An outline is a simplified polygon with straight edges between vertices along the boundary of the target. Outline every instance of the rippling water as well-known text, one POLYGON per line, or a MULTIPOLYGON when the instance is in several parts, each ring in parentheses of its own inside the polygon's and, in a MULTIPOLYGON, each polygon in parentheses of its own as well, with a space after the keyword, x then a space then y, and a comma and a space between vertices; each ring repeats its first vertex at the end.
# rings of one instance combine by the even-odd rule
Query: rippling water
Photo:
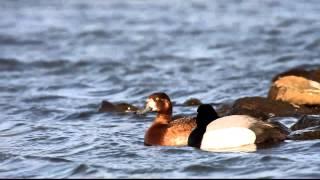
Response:
MULTIPOLYGON (((207 103, 226 103, 245 96, 266 96, 272 76, 295 66, 312 66, 320 64, 320 5, 318 1, 279 0, 259 1, 222 0, 174 1, 169 0, 151 1, 35 1, 3 0, 0 4, 0 142, 0 177, 48 178, 79 177, 100 177, 104 178, 117 177, 133 178, 180 177, 188 178, 203 177, 269 178, 292 177, 320 177, 320 160, 318 156, 320 141, 287 141, 279 145, 249 153, 220 153, 206 152, 188 147, 144 147, 143 142, 144 132, 150 125, 154 115, 140 117, 132 114, 98 113, 97 110, 102 100, 108 100, 112 102, 126 102, 142 106, 146 97, 154 91, 165 91, 177 105, 192 97, 198 98, 207 103)), ((174 114, 195 114, 196 107, 175 106, 174 114)), ((288 118, 287 125, 296 120, 288 118)))

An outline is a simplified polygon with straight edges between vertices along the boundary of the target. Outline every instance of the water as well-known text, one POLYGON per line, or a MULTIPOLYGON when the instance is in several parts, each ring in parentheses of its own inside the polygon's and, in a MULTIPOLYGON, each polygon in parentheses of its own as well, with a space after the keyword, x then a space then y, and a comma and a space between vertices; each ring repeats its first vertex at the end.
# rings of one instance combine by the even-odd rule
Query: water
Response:
MULTIPOLYGON (((35 1, 3 0, 0 4, 0 120, 0 177, 15 178, 72 178, 76 177, 127 178, 153 178, 176 177, 187 178, 208 177, 243 178, 320 177, 320 160, 318 156, 319 140, 305 141, 287 141, 279 145, 249 153, 220 153, 206 152, 187 147, 144 147, 143 142, 144 132, 150 125, 154 115, 142 117, 131 114, 97 113, 101 100, 108 100, 112 102, 126 102, 142 106, 147 96, 156 91, 165 91, 177 105, 192 97, 201 99, 204 103, 226 103, 247 96, 266 96, 273 76, 290 68, 298 66, 314 66, 320 64, 320 4, 316 1, 296 1, 288 0, 248 1, 230 0, 211 1, 207 0, 195 1, 162 0, 158 1, 35 1)), ((173 114, 195 114, 196 107, 175 106, 173 114)))

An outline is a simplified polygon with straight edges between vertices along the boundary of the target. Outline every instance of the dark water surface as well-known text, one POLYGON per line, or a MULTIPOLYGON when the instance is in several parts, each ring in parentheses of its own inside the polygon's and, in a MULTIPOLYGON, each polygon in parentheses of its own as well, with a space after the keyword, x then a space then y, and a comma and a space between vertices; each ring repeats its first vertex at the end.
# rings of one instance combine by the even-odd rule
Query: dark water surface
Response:
MULTIPOLYGON (((195 97, 206 103, 219 103, 230 102, 243 96, 266 96, 272 76, 295 66, 312 66, 320 64, 320 4, 317 0, 301 1, 286 0, 282 1, 199 0, 195 1, 162 0, 156 1, 80 1, 34 1, 2 0, 0 4, 0 130, 0 177, 48 178, 79 177, 99 177, 103 178, 118 177, 145 178, 172 177, 193 178, 200 177, 253 178, 320 177, 319 140, 305 141, 287 141, 279 145, 249 153, 224 153, 204 152, 188 147, 144 147, 143 142, 144 132, 150 125, 154 115, 141 117, 131 114, 97 113, 101 100, 108 100, 112 102, 126 102, 142 106, 147 96, 156 91, 165 91, 177 105, 181 104, 188 98, 195 97)), ((175 106, 174 114, 194 114, 196 107, 175 106)), ((295 120, 287 119, 287 126, 295 120)))

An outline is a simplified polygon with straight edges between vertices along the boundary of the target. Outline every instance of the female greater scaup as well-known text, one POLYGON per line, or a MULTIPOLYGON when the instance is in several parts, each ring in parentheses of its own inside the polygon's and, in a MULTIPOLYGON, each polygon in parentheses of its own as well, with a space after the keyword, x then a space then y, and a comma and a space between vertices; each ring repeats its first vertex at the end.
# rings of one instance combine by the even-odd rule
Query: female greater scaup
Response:
POLYGON ((172 119, 172 104, 170 100, 169 96, 162 92, 158 92, 151 95, 147 98, 145 109, 141 111, 138 111, 138 114, 143 114, 149 112, 157 112, 157 115, 150 128, 146 131, 145 135, 144 140, 145 145, 151 145, 172 146, 187 146, 188 138, 191 132, 196 126, 195 118, 191 117, 185 117, 177 119, 172 119))

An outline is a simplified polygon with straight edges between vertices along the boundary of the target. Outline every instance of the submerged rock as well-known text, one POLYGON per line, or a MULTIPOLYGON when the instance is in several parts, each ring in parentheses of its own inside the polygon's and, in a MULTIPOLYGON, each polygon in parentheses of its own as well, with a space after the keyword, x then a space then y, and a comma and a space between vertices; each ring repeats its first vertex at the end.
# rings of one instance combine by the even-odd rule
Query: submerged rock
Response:
POLYGON ((202 104, 203 104, 199 99, 195 98, 191 98, 187 100, 183 103, 183 105, 188 106, 198 106, 202 104))
POLYGON ((137 107, 127 103, 121 103, 115 104, 108 101, 103 100, 98 110, 100 112, 135 112, 139 109, 137 107))

